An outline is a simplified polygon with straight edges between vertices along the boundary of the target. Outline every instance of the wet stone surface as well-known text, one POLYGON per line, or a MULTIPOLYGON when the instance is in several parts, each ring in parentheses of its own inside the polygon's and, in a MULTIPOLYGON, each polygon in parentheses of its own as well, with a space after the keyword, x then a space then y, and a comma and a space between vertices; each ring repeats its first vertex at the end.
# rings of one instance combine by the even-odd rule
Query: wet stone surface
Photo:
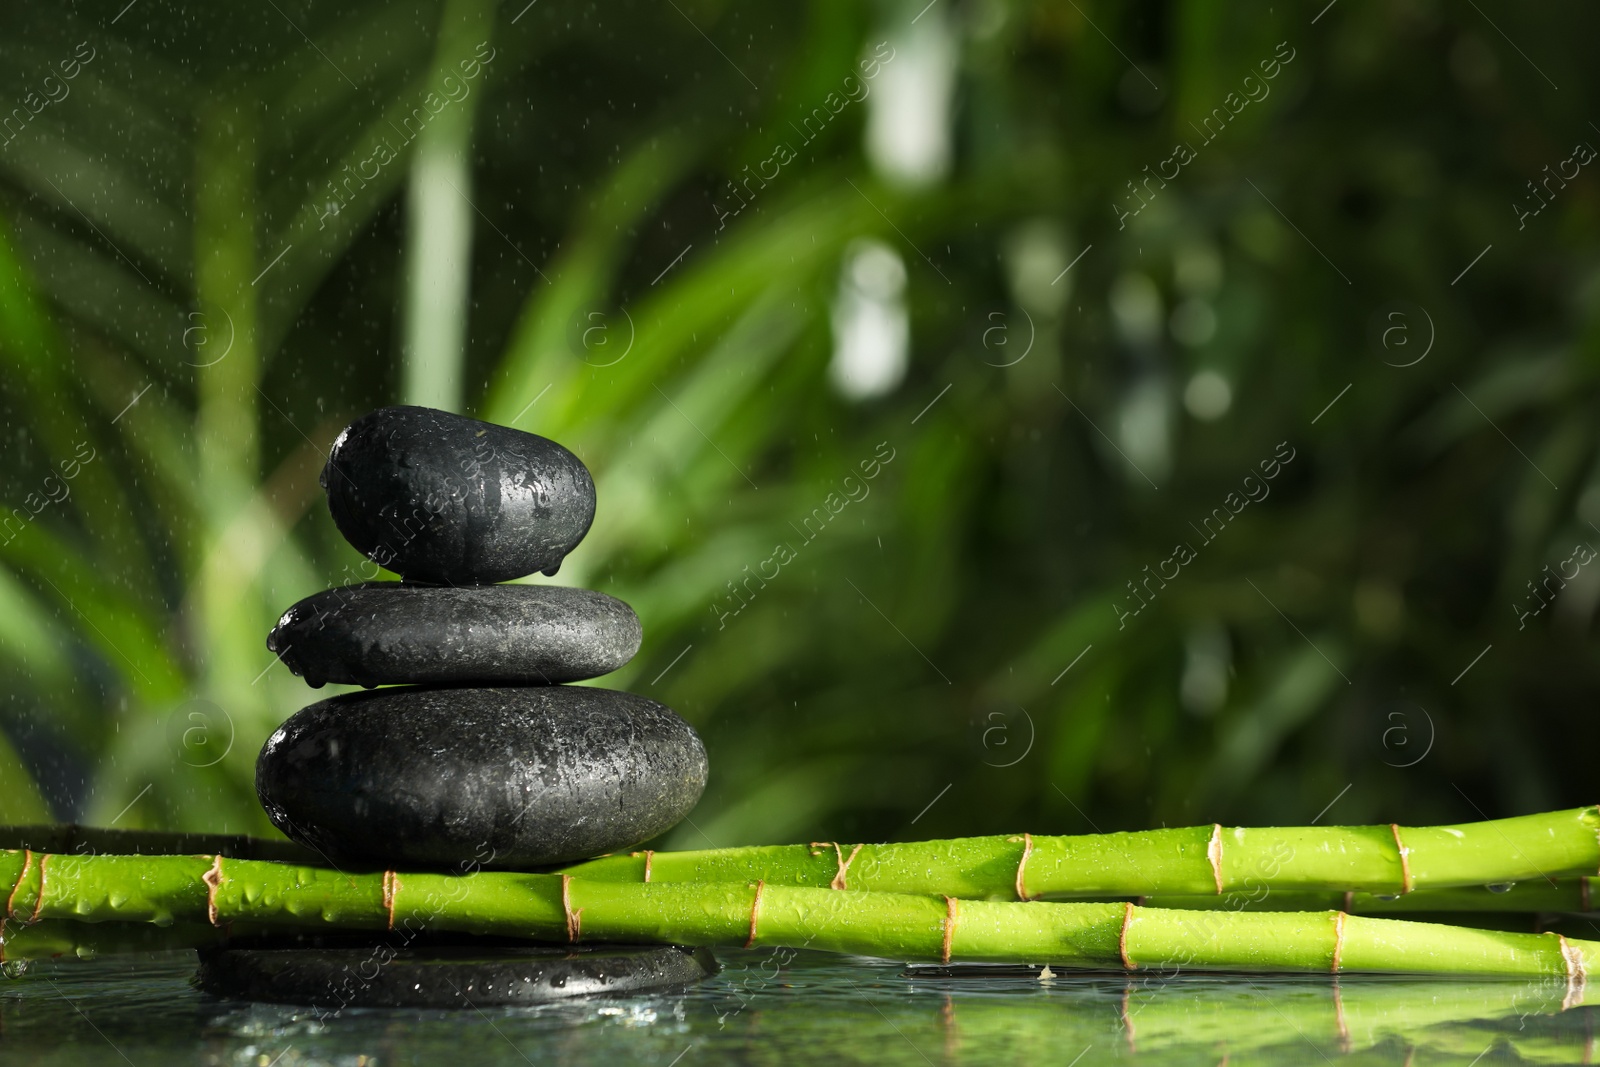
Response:
POLYGON ((638 618, 624 602, 594 591, 550 586, 510 585, 482 587, 447 587, 378 582, 327 590, 301 600, 285 612, 266 643, 292 671, 317 688, 328 682, 367 685, 408 683, 554 684, 592 678, 621 668, 638 652, 642 634, 638 618))
POLYGON ((692 808, 706 785, 706 751, 692 728, 669 708, 634 694, 589 687, 470 687, 420 686, 389 688, 335 697, 300 710, 269 737, 256 763, 257 793, 269 817, 288 837, 321 853, 334 863, 387 867, 455 865, 470 858, 487 867, 523 869, 576 860, 632 847, 676 825, 692 808))
POLYGON ((595 512, 595 488, 588 470, 574 454, 553 441, 521 431, 428 408, 400 406, 381 408, 353 421, 335 440, 321 478, 335 523, 348 542, 375 562, 409 580, 456 585, 501 583, 539 571, 551 575, 588 531, 595 512))

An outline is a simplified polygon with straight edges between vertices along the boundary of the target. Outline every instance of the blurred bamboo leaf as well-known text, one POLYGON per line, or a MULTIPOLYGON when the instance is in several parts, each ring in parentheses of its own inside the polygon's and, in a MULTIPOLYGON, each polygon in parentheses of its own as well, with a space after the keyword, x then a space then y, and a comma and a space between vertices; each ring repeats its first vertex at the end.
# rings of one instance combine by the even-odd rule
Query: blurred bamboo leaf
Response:
MULTIPOLYGON (((609 679, 677 706, 705 733, 715 776, 703 808, 672 844, 1037 830, 1315 816, 1331 778, 1353 782, 1341 818, 1469 818, 1451 784, 1504 805, 1545 808, 1586 801, 1599 582, 1579 574, 1535 628, 1518 629, 1517 597, 1600 523, 1593 190, 1577 179, 1535 227, 1512 229, 1506 202, 1584 128, 1581 91, 1523 99, 1523 69, 1482 62, 1480 12, 1338 9, 1309 33, 1300 14, 1004 4, 948 12, 955 107, 935 115, 909 55, 879 50, 911 16, 833 2, 766 9, 497 9, 474 1, 212 11, 167 0, 111 21, 20 5, 0 17, 0 384, 9 460, 0 483, 0 650, 8 667, 0 767, 28 812, 215 830, 265 832, 250 776, 261 740, 310 695, 262 646, 276 615, 302 595, 364 575, 318 501, 316 478, 330 440, 355 413, 408 396, 398 351, 459 391, 464 410, 562 440, 591 465, 600 492, 596 526, 559 577, 630 598, 647 628, 643 655, 609 679), (898 281, 871 306, 906 319, 906 379, 870 401, 843 398, 828 373, 862 239, 885 251, 898 281), (894 184, 861 147, 869 115, 952 146, 949 176, 921 189, 894 184), (1375 712, 1403 690, 1450 724, 1433 756, 1401 776, 1373 754, 1375 712), (1397 296, 1426 309, 1438 345, 1408 367, 1370 329, 1397 296), (1215 539, 1197 531, 1280 442, 1298 455, 1215 539), (177 744, 194 713, 230 733, 215 763, 177 744), (1354 684, 1346 685, 1240 579, 1261 582, 1354 684), (981 739, 995 713, 1031 739, 999 758, 981 739), (441 111, 445 75, 483 41, 481 68, 441 111), (1271 90, 1210 134, 1246 74, 1271 90), (1197 558, 1160 585, 1146 576, 1196 535, 1197 558), (1160 168, 1177 139, 1195 150, 1176 178, 1160 168), (1128 456, 1167 466, 1151 488, 1128 456), (782 543, 795 557, 751 579, 782 543), (46 74, 71 89, 40 105, 46 74), (62 60, 94 53, 65 81, 62 60)), ((1520 28, 1527 49, 1575 84, 1598 14, 1570 11, 1520 28)))

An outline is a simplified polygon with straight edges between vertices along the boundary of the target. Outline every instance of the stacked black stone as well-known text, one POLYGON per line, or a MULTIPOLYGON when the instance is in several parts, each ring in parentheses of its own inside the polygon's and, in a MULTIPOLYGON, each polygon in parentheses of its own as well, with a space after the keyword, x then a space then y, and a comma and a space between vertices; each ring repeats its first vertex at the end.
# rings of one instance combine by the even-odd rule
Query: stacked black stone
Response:
POLYGON ((267 646, 314 688, 329 682, 387 687, 323 700, 294 714, 266 742, 255 769, 258 795, 271 820, 286 835, 340 865, 529 869, 631 848, 668 829, 689 813, 704 788, 708 766, 700 738, 673 710, 635 694, 560 684, 596 677, 627 664, 641 644, 640 621, 625 603, 597 592, 561 587, 493 584, 556 568, 590 528, 595 508, 594 481, 580 460, 560 445, 532 434, 427 408, 387 407, 347 426, 333 445, 321 479, 336 525, 351 545, 404 581, 366 583, 321 592, 290 607, 271 633, 267 646))

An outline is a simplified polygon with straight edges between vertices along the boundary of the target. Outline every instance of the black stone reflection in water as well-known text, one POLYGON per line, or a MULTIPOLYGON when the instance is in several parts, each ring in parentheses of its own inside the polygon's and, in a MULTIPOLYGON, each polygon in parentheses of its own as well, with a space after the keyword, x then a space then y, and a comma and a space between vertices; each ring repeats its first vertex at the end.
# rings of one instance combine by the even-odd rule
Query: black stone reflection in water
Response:
POLYGON ((213 996, 307 1006, 335 1013, 346 1008, 475 1008, 513 1006, 597 994, 638 994, 681 988, 715 974, 718 967, 709 952, 672 946, 581 945, 577 946, 446 946, 430 945, 378 951, 379 945, 326 948, 225 947, 202 950, 196 985, 213 996))
POLYGON ((319 851, 336 864, 447 866, 493 851, 483 866, 526 870, 632 847, 672 827, 691 810, 706 786, 706 753, 695 731, 669 708, 634 694, 588 687, 428 687, 391 688, 330 698, 300 710, 270 737, 257 760, 257 792, 273 824, 294 840, 319 851))
POLYGON ((643 634, 637 617, 626 603, 601 593, 566 587, 520 585, 456 588, 377 582, 326 590, 297 602, 285 612, 266 642, 291 670, 316 688, 328 682, 369 686, 403 683, 551 684, 595 678, 624 666, 638 650, 643 634))

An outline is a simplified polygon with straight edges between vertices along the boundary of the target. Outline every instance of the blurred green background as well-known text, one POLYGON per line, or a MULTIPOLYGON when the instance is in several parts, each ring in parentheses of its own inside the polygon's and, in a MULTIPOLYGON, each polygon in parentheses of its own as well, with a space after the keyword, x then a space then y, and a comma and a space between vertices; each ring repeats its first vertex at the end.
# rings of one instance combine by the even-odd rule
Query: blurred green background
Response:
POLYGON ((0 504, 0 819, 270 833, 253 795, 253 759, 274 725, 316 697, 263 647, 278 613, 312 591, 374 575, 334 531, 316 481, 328 443, 354 415, 396 401, 447 407, 556 438, 585 458, 600 489, 595 529, 555 580, 607 590, 637 607, 647 636, 637 661, 604 681, 676 707, 707 739, 713 777, 701 806, 664 846, 1122 829, 1183 822, 1448 821, 1592 802, 1599 568, 1574 547, 1600 544, 1596 425, 1600 272, 1594 168, 1594 8, 1424 2, 1259 5, 937 0, 933 3, 433 3, 9 5, 0 17, 0 504))

